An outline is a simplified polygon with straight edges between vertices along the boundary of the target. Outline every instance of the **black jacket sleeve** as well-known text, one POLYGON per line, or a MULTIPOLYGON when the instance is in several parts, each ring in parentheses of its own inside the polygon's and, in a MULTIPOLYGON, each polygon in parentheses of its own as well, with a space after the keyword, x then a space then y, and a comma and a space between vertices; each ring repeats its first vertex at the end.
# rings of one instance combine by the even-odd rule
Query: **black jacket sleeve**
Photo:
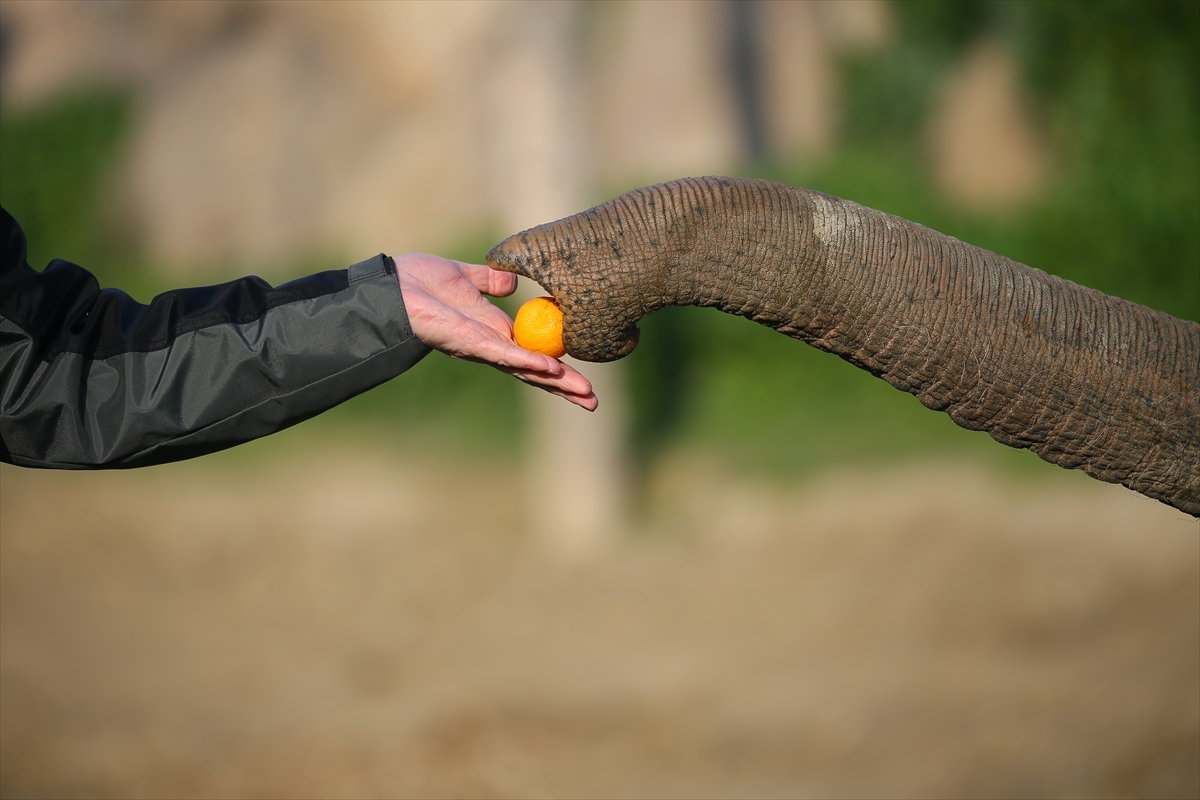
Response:
POLYGON ((13 217, 0 208, 0 461, 31 467, 70 468, 128 468, 179 460, 219 450, 286 428, 392 378, 417 363, 429 350, 410 330, 392 260, 381 254, 343 270, 320 273, 273 288, 254 276, 221 285, 166 292, 144 306, 118 290, 100 288, 94 276, 75 264, 55 259, 40 273, 28 267, 24 235, 13 217))

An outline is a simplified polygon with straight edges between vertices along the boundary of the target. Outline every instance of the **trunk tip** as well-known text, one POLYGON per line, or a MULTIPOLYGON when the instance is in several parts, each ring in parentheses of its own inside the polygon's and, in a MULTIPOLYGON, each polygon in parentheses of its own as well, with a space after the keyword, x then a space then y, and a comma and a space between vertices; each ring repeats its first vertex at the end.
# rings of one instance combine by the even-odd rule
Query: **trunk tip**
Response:
POLYGON ((530 262, 529 252, 527 247, 520 241, 521 235, 517 234, 507 238, 490 249, 486 256, 486 264, 491 268, 503 271, 517 273, 528 277, 526 270, 530 262))

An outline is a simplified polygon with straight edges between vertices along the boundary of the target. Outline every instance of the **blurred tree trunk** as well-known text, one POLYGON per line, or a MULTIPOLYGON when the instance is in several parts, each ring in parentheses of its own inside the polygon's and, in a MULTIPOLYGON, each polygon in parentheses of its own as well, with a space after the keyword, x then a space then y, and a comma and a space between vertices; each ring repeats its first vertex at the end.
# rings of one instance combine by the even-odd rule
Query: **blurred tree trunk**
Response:
MULTIPOLYGON (((506 15, 492 50, 494 62, 487 75, 489 160, 495 212, 506 234, 577 212, 588 204, 590 177, 586 167, 589 148, 584 117, 588 104, 579 47, 582 5, 571 3, 529 3, 506 15)), ((532 389, 526 391, 528 420, 525 459, 528 529, 554 550, 570 558, 585 557, 602 549, 624 526, 628 504, 626 480, 628 428, 623 364, 575 364, 593 382, 601 408, 592 415, 558 398, 532 389)), ((524 279, 517 295, 521 302, 547 293, 524 279)))

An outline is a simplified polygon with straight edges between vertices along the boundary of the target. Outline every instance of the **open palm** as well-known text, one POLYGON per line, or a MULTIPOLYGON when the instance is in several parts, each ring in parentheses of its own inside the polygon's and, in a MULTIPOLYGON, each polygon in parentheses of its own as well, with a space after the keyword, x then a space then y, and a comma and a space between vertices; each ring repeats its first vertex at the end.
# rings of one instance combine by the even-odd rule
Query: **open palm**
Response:
POLYGON ((505 312, 488 301, 483 295, 508 296, 517 288, 517 276, 481 265, 465 263, 425 254, 406 254, 395 259, 402 296, 413 332, 422 342, 455 358, 488 364, 527 383, 559 396, 589 411, 596 410, 597 400, 587 379, 571 367, 551 357, 521 348, 513 339, 512 322, 505 312))

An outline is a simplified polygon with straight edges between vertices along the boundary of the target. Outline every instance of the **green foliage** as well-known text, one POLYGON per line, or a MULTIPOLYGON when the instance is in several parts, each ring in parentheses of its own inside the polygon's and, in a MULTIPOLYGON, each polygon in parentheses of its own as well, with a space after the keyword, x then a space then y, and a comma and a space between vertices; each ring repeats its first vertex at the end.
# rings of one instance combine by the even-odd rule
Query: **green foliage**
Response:
POLYGON ((20 221, 29 243, 29 262, 39 268, 55 257, 71 260, 110 261, 120 244, 105 234, 104 189, 129 127, 130 109, 126 96, 104 90, 69 94, 29 113, 15 114, 0 109, 0 204, 20 221))
POLYGON ((1193 2, 1077 2, 1031 3, 926 0, 895 4, 902 35, 883 52, 852 58, 845 65, 845 150, 824 174, 798 175, 788 170, 767 171, 778 177, 822 181, 822 189, 907 217, 1069 279, 1190 319, 1200 319, 1200 4, 1193 2), (983 37, 997 38, 1019 57, 1036 116, 1051 141, 1057 182, 1042 201, 1016 218, 985 221, 939 206, 929 187, 923 136, 932 100, 947 70, 969 45, 983 37), (884 170, 892 185, 868 187, 860 179, 863 170, 884 170))

